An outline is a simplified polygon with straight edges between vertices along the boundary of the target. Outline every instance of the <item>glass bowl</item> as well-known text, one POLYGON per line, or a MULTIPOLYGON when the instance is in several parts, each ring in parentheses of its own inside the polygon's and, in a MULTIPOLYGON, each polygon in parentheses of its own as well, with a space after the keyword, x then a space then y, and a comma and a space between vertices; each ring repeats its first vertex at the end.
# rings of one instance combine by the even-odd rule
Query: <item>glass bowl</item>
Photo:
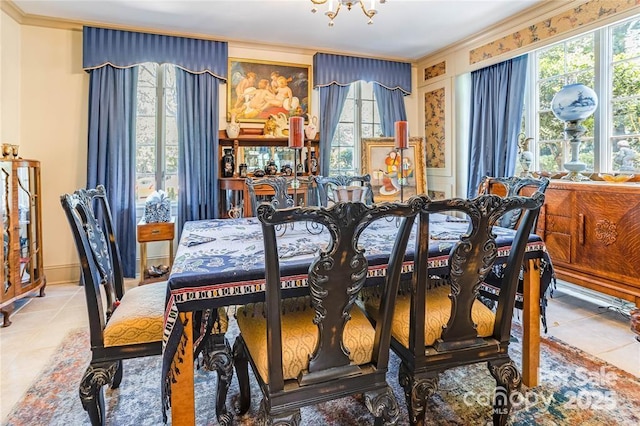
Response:
POLYGON ((605 181, 610 182, 614 182, 618 183, 625 182, 635 177, 634 176, 633 174, 613 174, 603 173, 598 175, 605 181))

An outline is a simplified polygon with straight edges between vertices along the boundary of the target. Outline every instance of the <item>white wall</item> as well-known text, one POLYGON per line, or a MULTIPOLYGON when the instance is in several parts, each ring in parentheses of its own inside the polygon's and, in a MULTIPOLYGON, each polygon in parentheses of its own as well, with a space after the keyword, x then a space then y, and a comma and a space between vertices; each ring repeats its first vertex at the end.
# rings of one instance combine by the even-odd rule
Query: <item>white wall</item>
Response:
MULTIPOLYGON (((20 153, 25 158, 40 160, 42 169, 43 253, 45 272, 48 283, 77 281, 79 274, 79 264, 69 227, 59 201, 60 195, 84 186, 86 182, 88 95, 89 77, 82 69, 82 31, 18 24, 2 11, 2 54, 0 68, 2 79, 2 109, 3 113, 2 140, 20 144, 20 153)), ((312 64, 313 53, 275 47, 271 49, 230 42, 229 57, 307 64, 312 64)), ((405 97, 411 135, 421 135, 415 116, 417 110, 416 95, 405 97)), ((226 128, 226 87, 222 86, 220 92, 220 129, 226 128)), ((166 256, 167 244, 151 244, 149 248, 149 258, 166 256)), ((311 102, 312 115, 318 115, 318 95, 313 91, 311 102)), ((413 72, 413 85, 416 80, 414 67, 413 72)))

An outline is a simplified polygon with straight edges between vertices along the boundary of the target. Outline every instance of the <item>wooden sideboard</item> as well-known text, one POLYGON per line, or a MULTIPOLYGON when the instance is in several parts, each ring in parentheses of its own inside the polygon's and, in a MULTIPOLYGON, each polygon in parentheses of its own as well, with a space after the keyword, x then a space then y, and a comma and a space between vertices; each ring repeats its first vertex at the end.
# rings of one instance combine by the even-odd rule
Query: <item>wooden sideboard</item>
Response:
POLYGON ((599 292, 630 301, 640 308, 640 274, 637 269, 640 264, 640 183, 576 182, 552 180, 546 192, 546 199, 537 224, 537 233, 544 238, 558 278, 599 292))

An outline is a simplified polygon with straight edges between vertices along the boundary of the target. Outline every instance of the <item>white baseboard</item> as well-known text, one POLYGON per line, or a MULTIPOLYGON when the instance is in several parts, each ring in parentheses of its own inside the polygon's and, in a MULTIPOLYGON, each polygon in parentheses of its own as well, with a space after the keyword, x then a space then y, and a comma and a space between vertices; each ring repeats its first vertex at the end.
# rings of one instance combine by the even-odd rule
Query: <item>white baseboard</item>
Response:
POLYGON ((586 288, 569 282, 558 279, 557 281, 558 287, 562 292, 570 295, 590 302, 596 305, 606 307, 611 307, 627 313, 636 306, 631 302, 586 288))
MULTIPOLYGON (((44 269, 45 276, 47 281, 47 286, 50 285, 74 283, 79 283, 80 277, 80 264, 46 266, 44 269)), ((168 257, 159 256, 157 257, 150 257, 147 261, 149 265, 154 264, 168 264, 168 257)), ((140 260, 136 258, 136 273, 138 277, 140 273, 139 268, 140 264, 140 260)))

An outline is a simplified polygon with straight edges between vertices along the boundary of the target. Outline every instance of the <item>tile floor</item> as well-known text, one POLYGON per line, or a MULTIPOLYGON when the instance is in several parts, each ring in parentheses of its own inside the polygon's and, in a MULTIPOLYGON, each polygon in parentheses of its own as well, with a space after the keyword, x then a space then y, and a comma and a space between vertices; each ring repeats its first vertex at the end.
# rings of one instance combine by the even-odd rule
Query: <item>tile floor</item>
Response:
MULTIPOLYGON (((20 400, 25 391, 43 368, 57 346, 69 330, 86 325, 87 319, 83 289, 74 284, 47 286, 45 298, 32 298, 21 304, 12 316, 12 326, 0 329, 0 382, 1 386, 0 401, 0 422, 4 423, 6 417, 15 403, 20 400)), ((629 320, 615 310, 601 308, 612 301, 604 301, 582 292, 580 288, 560 282, 549 303, 547 313, 549 324, 548 334, 577 347, 640 377, 640 345, 629 328, 629 320)))

